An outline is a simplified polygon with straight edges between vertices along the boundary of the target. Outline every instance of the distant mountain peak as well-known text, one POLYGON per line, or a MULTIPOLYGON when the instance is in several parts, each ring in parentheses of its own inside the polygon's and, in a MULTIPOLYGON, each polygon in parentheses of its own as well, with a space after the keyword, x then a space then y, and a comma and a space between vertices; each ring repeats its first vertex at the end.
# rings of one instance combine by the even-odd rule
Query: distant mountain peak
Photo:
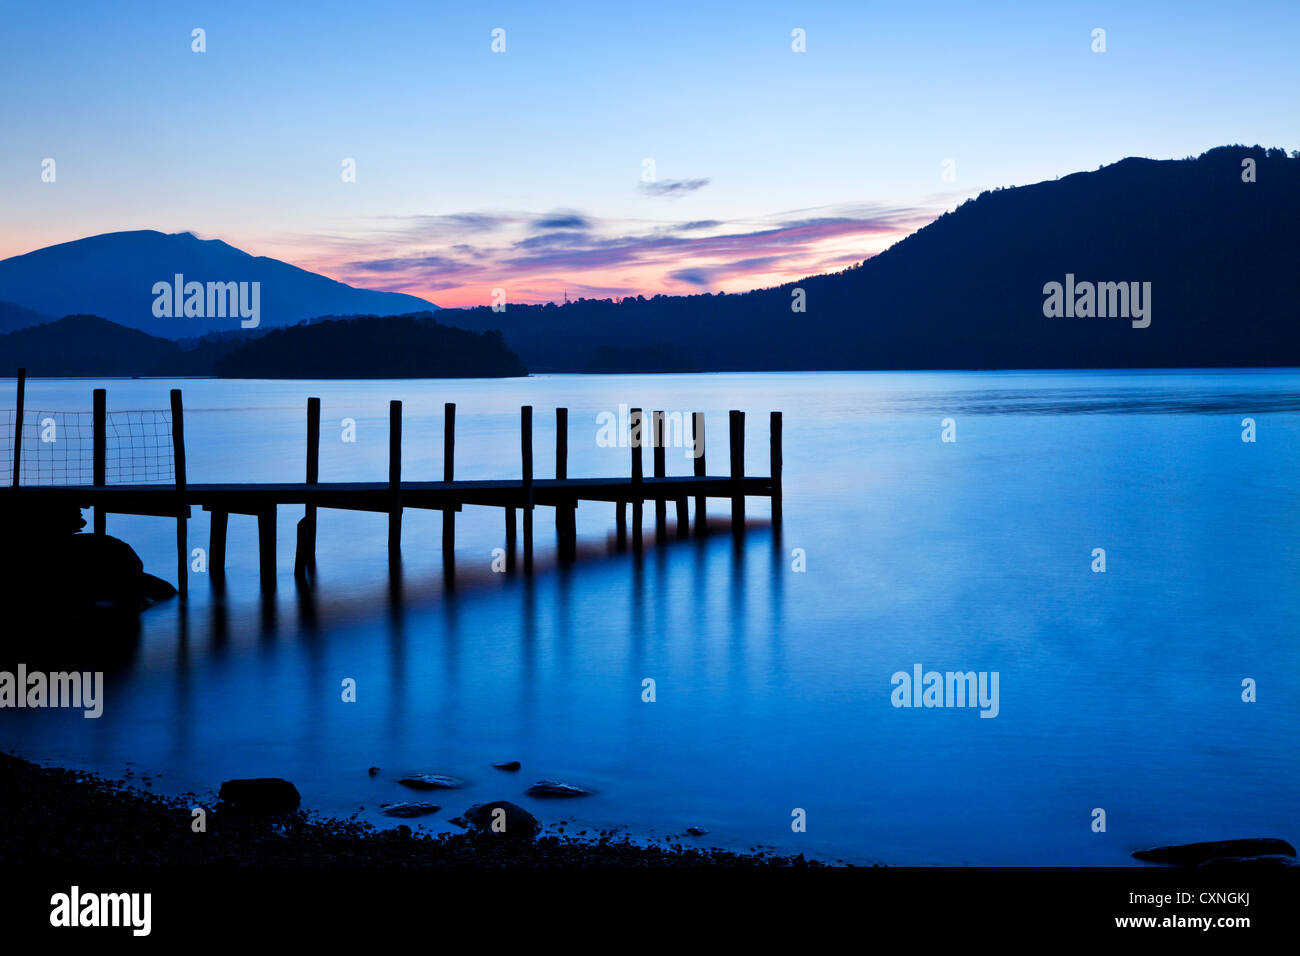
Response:
POLYGON ((258 283, 261 328, 281 327, 326 314, 394 315, 438 309, 432 302, 407 294, 357 288, 271 257, 256 256, 216 238, 204 239, 189 231, 173 233, 144 229, 106 233, 64 242, 0 261, 0 301, 47 317, 90 313, 164 338, 177 339, 240 329, 240 320, 222 308, 207 309, 211 294, 193 311, 170 309, 163 315, 155 308, 157 283, 172 283, 179 273, 186 284, 258 283))

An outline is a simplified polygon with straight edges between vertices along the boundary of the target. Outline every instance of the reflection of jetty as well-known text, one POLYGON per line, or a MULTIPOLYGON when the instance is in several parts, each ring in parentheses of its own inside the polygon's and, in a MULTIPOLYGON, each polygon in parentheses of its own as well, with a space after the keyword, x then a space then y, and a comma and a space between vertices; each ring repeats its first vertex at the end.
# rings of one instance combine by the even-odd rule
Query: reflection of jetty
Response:
MULTIPOLYGON (((692 526, 688 502, 695 499, 694 533, 704 534, 708 497, 730 499, 733 531, 743 532, 746 497, 770 497, 773 522, 781 521, 782 413, 770 413, 770 476, 748 478, 744 473, 744 411, 729 413, 729 473, 711 476, 706 471, 703 412, 692 414, 692 437, 697 453, 692 476, 666 475, 663 412, 651 412, 648 435, 642 409, 630 410, 631 476, 618 478, 569 478, 567 471, 568 432, 567 409, 556 408, 555 478, 535 477, 531 406, 521 407, 521 477, 513 480, 454 480, 455 403, 445 404, 442 481, 411 481, 401 478, 402 404, 389 402, 389 477, 387 482, 319 482, 320 399, 308 398, 306 472, 302 483, 188 483, 186 476, 182 391, 170 390, 170 412, 114 413, 148 417, 148 439, 165 447, 167 483, 109 483, 109 421, 105 390, 96 388, 89 425, 90 445, 89 481, 71 481, 80 474, 75 462, 38 472, 38 480, 64 478, 60 483, 22 484, 24 447, 39 453, 40 419, 24 428, 25 370, 19 370, 17 415, 11 431, 13 487, 0 489, 3 505, 94 507, 94 532, 104 533, 107 513, 176 517, 179 589, 184 596, 190 558, 186 524, 194 504, 211 513, 208 569, 215 578, 223 578, 228 516, 234 513, 258 518, 260 571, 263 589, 274 588, 276 568, 276 518, 279 505, 303 505, 306 511, 297 528, 295 575, 303 579, 315 571, 316 511, 323 508, 387 513, 389 560, 399 558, 403 509, 415 508, 443 512, 442 548, 445 567, 454 563, 455 514, 467 505, 503 508, 505 519, 507 569, 516 566, 517 515, 522 514, 523 568, 532 571, 534 507, 554 507, 559 559, 570 562, 576 554, 576 510, 580 502, 613 502, 618 545, 626 546, 629 536, 627 505, 632 511, 630 535, 634 549, 641 549, 644 503, 654 502, 656 538, 666 539, 668 504, 675 505, 675 537, 688 537, 692 526), (653 449, 653 475, 643 474, 643 446, 653 449)), ((113 434, 124 433, 115 449, 114 470, 119 476, 133 473, 126 463, 136 432, 114 420, 113 434)))

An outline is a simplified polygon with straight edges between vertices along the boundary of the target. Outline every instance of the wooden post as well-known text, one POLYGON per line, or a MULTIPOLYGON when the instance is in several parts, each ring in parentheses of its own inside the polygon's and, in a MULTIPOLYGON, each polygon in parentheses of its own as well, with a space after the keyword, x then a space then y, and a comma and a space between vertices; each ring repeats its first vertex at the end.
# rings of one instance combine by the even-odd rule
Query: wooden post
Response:
POLYGON ((770 417, 770 473, 772 482, 771 503, 771 516, 774 524, 780 524, 782 520, 782 476, 783 464, 782 441, 782 412, 772 411, 770 417))
POLYGON ((262 591, 268 593, 275 590, 276 582, 276 561, 277 509, 276 505, 271 505, 259 511, 257 515, 259 543, 259 574, 262 591))
POLYGON ((210 512, 210 537, 208 563, 210 576, 215 580, 223 578, 227 536, 228 512, 215 510, 210 512))
POLYGON ((689 533, 690 521, 689 523, 688 500, 684 495, 675 499, 676 507, 676 517, 675 536, 679 539, 687 537, 689 533))
MULTIPOLYGON (((93 484, 100 487, 106 485, 106 389, 99 388, 93 390, 93 484)), ((101 503, 94 508, 94 533, 103 536, 106 532, 106 513, 104 507, 101 503)))
POLYGON ((508 572, 514 570, 516 563, 516 510, 514 505, 506 506, 505 513, 506 543, 506 566, 508 572))
POLYGON ((738 483, 732 487, 732 523, 733 531, 743 530, 745 518, 745 497, 738 484, 744 476, 744 411, 731 410, 729 414, 730 474, 732 481, 738 483))
MULTIPOLYGON (((443 482, 454 482, 454 460, 456 403, 444 403, 443 482)), ((444 569, 448 567, 454 559, 456 514, 454 508, 449 507, 442 511, 442 549, 444 569)))
POLYGON ((402 514, 400 486, 401 480, 402 402, 393 399, 390 403, 389 438, 389 475, 390 505, 388 529, 388 548, 390 560, 400 557, 402 514))
POLYGON ((182 394, 180 389, 171 389, 170 396, 175 487, 177 494, 177 523, 176 534, 178 581, 177 588, 181 599, 187 599, 188 589, 188 560, 187 527, 188 505, 185 500, 187 484, 182 394))
POLYGON ((523 488, 523 547, 524 569, 526 574, 531 573, 533 560, 533 480, 532 405, 521 406, 521 445, 523 488))
MULTIPOLYGON (((694 476, 703 478, 706 474, 705 445, 705 417, 703 412, 694 412, 692 418, 692 427, 693 449, 695 453, 694 464, 694 476)), ((697 535, 702 535, 706 532, 707 518, 706 496, 700 495, 695 498, 695 530, 697 535)))
POLYGON ((23 425, 25 397, 26 368, 19 368, 17 377, 15 430, 13 438, 13 463, 12 486, 17 488, 20 483, 22 442, 23 436, 23 425))
POLYGON ((643 412, 641 408, 632 408, 629 417, 629 444, 631 451, 632 532, 634 549, 639 550, 642 541, 643 499, 642 500, 643 464, 642 450, 643 412))
MULTIPOLYGON (((321 398, 307 398, 307 484, 314 485, 320 481, 321 473, 321 398)), ((303 571, 316 571, 316 505, 308 505, 303 511, 303 517, 307 523, 303 525, 303 535, 299 539, 303 552, 303 571)))
POLYGON ((616 520, 616 543, 619 548, 625 548, 627 543, 627 502, 619 500, 615 502, 616 510, 615 514, 616 520))
MULTIPOLYGON (((570 561, 576 556, 576 499, 572 503, 565 501, 558 502, 556 506, 556 529, 559 554, 561 560, 570 561)), ((567 408, 556 408, 556 479, 562 481, 567 480, 568 426, 567 408)))
MULTIPOLYGON (((666 477, 666 452, 664 446, 664 430, 665 416, 662 410, 652 412, 652 450, 654 474, 656 478, 666 477)), ((663 541, 666 537, 666 526, 667 504, 666 499, 656 496, 655 504, 656 540, 663 541)))

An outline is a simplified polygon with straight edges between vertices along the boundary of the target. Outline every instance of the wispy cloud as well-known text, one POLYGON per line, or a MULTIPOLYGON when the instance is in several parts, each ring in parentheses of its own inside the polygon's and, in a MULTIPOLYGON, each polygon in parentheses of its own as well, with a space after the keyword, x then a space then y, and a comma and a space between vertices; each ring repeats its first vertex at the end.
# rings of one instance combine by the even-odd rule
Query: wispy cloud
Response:
POLYGON ((756 221, 694 220, 680 222, 633 219, 603 219, 573 210, 540 215, 514 212, 468 212, 451 215, 387 218, 350 238, 334 235, 304 239, 303 246, 319 250, 307 265, 355 285, 422 295, 444 306, 478 304, 489 301, 492 288, 506 288, 509 302, 553 301, 568 295, 617 296, 666 292, 741 291, 844 268, 866 258, 934 218, 943 209, 934 207, 857 204, 789 211, 756 221))
POLYGON ((695 178, 697 179, 644 181, 639 184, 640 189, 648 195, 671 198, 676 198, 698 190, 706 186, 711 182, 711 178, 695 178))

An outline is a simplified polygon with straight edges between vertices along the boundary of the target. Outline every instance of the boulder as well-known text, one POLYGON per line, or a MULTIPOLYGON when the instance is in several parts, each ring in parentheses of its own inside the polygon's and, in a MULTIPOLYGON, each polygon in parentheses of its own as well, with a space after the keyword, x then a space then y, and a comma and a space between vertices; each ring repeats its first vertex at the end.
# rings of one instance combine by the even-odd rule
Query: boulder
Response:
POLYGON ((494 762, 493 767, 500 770, 510 772, 515 772, 521 770, 521 764, 518 760, 505 762, 495 763, 494 762))
POLYGON ((219 799, 235 810, 248 813, 281 813, 296 810, 301 804, 300 794, 292 783, 281 778, 251 778, 225 781, 220 787, 219 799))
POLYGON ((1296 849, 1285 841, 1273 838, 1252 838, 1221 841, 1215 841, 1157 847, 1140 850, 1131 853, 1134 858, 1147 862, 1189 867, 1220 859, 1271 856, 1296 857, 1296 849))
POLYGON ((520 839, 532 839, 540 831, 541 827, 537 819, 528 811, 509 801, 496 801, 473 805, 462 815, 468 825, 478 831, 505 837, 520 839), (504 819, 504 830, 492 829, 497 819, 504 819), (503 810, 503 815, 494 811, 503 810))

